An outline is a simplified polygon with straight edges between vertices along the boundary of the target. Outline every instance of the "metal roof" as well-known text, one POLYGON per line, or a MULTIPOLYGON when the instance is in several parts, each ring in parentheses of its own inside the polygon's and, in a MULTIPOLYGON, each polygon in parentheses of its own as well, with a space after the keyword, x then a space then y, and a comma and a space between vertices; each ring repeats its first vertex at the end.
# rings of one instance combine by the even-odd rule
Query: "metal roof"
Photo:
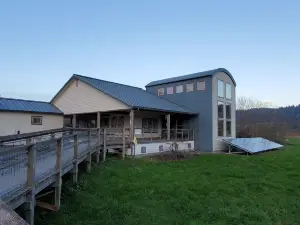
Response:
POLYGON ((135 87, 121 84, 102 80, 97 79, 74 74, 73 79, 74 77, 102 92, 122 102, 130 107, 143 109, 163 111, 185 113, 189 113, 194 114, 194 112, 184 107, 164 99, 146 91, 140 88, 135 87))
POLYGON ((223 68, 219 68, 217 69, 211 70, 195 73, 181 76, 164 79, 155 81, 153 81, 147 84, 146 87, 153 86, 170 83, 187 80, 203 77, 210 76, 212 76, 218 72, 225 72, 232 80, 232 81, 236 87, 236 83, 233 77, 229 71, 223 68))
POLYGON ((34 101, 30 100, 26 100, 7 98, 0 98, 0 111, 9 111, 28 112, 40 113, 55 114, 63 114, 63 112, 61 111, 55 106, 50 103, 46 102, 34 101))

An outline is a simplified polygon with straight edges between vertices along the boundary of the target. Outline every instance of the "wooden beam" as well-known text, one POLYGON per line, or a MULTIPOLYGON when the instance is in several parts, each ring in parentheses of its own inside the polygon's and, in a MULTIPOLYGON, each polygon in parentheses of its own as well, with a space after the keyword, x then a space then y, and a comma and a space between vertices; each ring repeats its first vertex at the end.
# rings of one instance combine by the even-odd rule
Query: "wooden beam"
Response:
POLYGON ((101 139, 101 131, 100 127, 98 128, 97 129, 97 143, 98 147, 97 145, 96 158, 96 163, 99 163, 100 161, 100 153, 101 139))
POLYGON ((126 151, 126 142, 125 144, 126 140, 126 136, 125 138, 126 132, 125 128, 123 128, 122 143, 122 158, 125 159, 126 151))
POLYGON ((87 164, 86 167, 87 165, 86 169, 89 174, 91 171, 91 132, 89 129, 88 134, 88 155, 86 161, 87 164))
POLYGON ((107 148, 106 143, 106 130, 104 127, 103 134, 103 156, 102 161, 104 162, 106 159, 106 152, 107 148))
POLYGON ((62 168, 62 156, 61 158, 62 152, 62 138, 60 138, 57 140, 56 155, 56 170, 57 172, 55 184, 55 207, 59 210, 61 204, 61 200, 62 182, 61 176, 62 168))
POLYGON ((170 130, 170 121, 171 123, 170 118, 170 114, 167 114, 167 139, 169 142, 170 138, 170 133, 171 135, 170 130))
POLYGON ((97 112, 97 128, 100 128, 101 126, 101 113, 99 112, 97 112))
POLYGON ((73 176, 73 183, 77 183, 78 181, 78 135, 77 132, 74 136, 74 159, 72 172, 73 176))
POLYGON ((134 138, 134 110, 131 110, 130 113, 130 143, 132 143, 134 138))
POLYGON ((75 128, 76 128, 76 124, 77 120, 76 118, 76 114, 73 114, 72 121, 72 127, 75 128))
POLYGON ((45 202, 38 200, 36 200, 36 205, 40 207, 50 211, 57 212, 59 209, 54 205, 49 204, 45 202))

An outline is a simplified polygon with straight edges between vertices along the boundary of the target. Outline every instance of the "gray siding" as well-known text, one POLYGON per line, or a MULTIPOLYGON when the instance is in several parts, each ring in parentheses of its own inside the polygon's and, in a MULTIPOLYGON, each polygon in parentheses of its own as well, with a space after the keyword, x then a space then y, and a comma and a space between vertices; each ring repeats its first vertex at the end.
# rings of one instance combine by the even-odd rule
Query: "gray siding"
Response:
POLYGON ((196 124, 196 138, 195 149, 202 151, 212 151, 213 147, 213 132, 212 128, 213 124, 212 107, 212 77, 205 77, 196 79, 172 83, 149 87, 148 86, 146 90, 156 95, 159 88, 165 88, 165 95, 159 96, 175 103, 186 107, 198 113, 199 113, 198 118, 191 119, 191 123, 196 124), (205 81, 205 91, 197 91, 197 81, 205 81), (191 84, 189 83, 194 83, 194 91, 190 92, 186 92, 186 84, 191 84), (183 93, 176 93, 176 86, 183 85, 183 93), (167 95, 167 87, 174 87, 174 93, 167 95))

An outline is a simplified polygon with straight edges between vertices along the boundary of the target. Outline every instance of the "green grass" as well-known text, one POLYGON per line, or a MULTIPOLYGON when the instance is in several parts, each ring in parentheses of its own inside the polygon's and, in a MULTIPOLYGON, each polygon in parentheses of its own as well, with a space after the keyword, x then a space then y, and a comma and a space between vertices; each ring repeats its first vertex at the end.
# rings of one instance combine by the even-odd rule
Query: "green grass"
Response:
POLYGON ((78 186, 69 188, 63 197, 60 213, 48 213, 44 215, 40 214, 37 220, 37 225, 62 225, 66 224, 79 225, 105 224, 110 225, 150 225, 187 224, 191 225, 210 224, 222 225, 227 224, 232 225, 265 224, 275 225, 300 224, 300 140, 295 140, 283 150, 270 152, 254 156, 216 155, 202 155, 190 160, 171 162, 156 162, 145 159, 108 161, 103 165, 99 166, 95 165, 91 174, 82 175, 78 186))

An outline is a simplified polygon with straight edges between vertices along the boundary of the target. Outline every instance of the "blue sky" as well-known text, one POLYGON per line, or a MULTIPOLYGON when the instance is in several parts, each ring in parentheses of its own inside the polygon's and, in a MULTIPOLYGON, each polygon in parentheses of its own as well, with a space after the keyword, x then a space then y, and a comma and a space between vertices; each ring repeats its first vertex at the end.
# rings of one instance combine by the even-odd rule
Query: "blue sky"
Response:
POLYGON ((300 104, 299 74, 300 60, 300 0, 275 1, 256 1, 225 0, 198 1, 154 0, 144 1, 140 0, 114 1, 89 0, 85 1, 69 0, 33 1, 11 0, 9 1, 0 1, 0 77, 0 94, 5 97, 26 98, 40 100, 50 100, 69 78, 74 73, 141 87, 153 80, 182 75, 215 68, 223 67, 231 71, 237 82, 237 95, 269 101, 278 106, 293 104, 300 104))

